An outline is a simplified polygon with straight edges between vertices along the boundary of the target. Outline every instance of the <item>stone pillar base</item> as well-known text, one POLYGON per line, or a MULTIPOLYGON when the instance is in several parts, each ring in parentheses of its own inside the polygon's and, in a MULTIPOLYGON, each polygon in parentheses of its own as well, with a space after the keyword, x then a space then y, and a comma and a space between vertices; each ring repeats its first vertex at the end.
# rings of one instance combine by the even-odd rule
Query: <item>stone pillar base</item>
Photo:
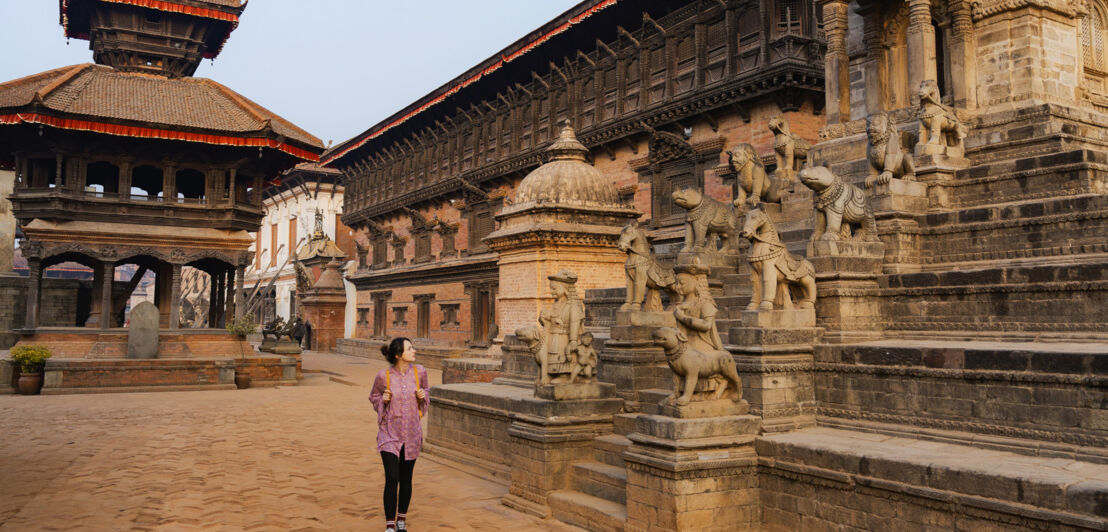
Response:
POLYGON ((604 398, 568 401, 555 401, 534 397, 524 398, 514 403, 508 432, 511 452, 511 482, 508 495, 502 498, 502 503, 519 511, 545 518, 551 514, 546 500, 549 492, 570 488, 571 463, 591 459, 593 438, 612 432, 612 418, 622 407, 623 401, 617 398, 604 398))
POLYGON ((635 431, 628 435, 633 444, 623 455, 627 468, 627 515, 626 530, 639 532, 684 531, 727 531, 754 530, 760 523, 757 475, 757 457, 752 444, 761 424, 756 416, 745 414, 745 401, 740 403, 725 400, 699 402, 683 407, 673 407, 665 412, 682 416, 641 414, 636 420, 635 431))
POLYGON ((746 311, 742 313, 743 327, 731 327, 729 334, 733 344, 726 347, 734 355, 744 386, 744 397, 751 403, 751 413, 762 417, 762 430, 768 433, 789 431, 814 425, 816 407, 812 369, 814 346, 823 341, 824 329, 815 327, 815 311, 807 310, 746 311))
POLYGON ((624 400, 626 412, 637 412, 643 409, 642 392, 653 389, 667 388, 672 381, 672 373, 666 363, 664 351, 653 343, 652 334, 655 329, 665 327, 677 327, 672 314, 667 312, 619 311, 615 315, 615 324, 611 329, 611 337, 605 344, 599 355, 598 373, 601 381, 614 384, 616 395, 624 400))
POLYGON ((954 181, 956 172, 969 167, 972 162, 961 157, 926 155, 919 159, 916 165, 916 173, 918 182, 927 185, 928 208, 931 212, 950 210, 955 206, 950 197, 950 184, 954 181))
POLYGON ((819 296, 815 305, 819 318, 818 325, 826 329, 824 340, 834 342, 852 341, 877 338, 884 329, 881 323, 877 277, 881 273, 885 246, 882 242, 818 241, 810 245, 809 259, 817 271, 816 282, 819 296))
POLYGON ((287 339, 282 339, 276 342, 271 352, 277 354, 301 354, 301 346, 296 341, 287 339))
POLYGON ((884 257, 884 272, 889 273, 908 273, 920 271, 920 244, 919 225, 915 217, 926 214, 929 205, 928 186, 925 182, 894 180, 886 185, 875 185, 870 201, 875 214, 879 238, 885 244, 884 257))

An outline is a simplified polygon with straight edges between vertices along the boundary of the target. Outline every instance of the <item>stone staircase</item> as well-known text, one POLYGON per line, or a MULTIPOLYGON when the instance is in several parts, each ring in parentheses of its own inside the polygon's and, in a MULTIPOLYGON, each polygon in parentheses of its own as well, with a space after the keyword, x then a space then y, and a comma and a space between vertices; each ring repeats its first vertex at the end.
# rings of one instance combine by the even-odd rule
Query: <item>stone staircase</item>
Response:
POLYGON ((634 427, 635 414, 617 414, 615 418, 615 428, 613 433, 596 437, 593 441, 593 456, 591 460, 572 463, 571 489, 552 492, 548 497, 548 502, 554 517, 560 521, 598 532, 624 532, 627 519, 627 470, 622 455, 632 444, 626 436, 634 427))

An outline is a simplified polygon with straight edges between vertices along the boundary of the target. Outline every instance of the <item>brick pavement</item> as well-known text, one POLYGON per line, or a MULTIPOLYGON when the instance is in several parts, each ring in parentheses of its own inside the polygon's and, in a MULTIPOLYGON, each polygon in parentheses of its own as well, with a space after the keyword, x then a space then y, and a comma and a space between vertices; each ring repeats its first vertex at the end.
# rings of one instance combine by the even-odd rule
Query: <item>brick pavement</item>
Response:
MULTIPOLYGON (((306 353, 303 367, 328 373, 307 373, 301 386, 250 390, 49 396, 0 396, 0 531, 49 530, 173 530, 282 531, 301 530, 383 530, 381 500, 383 482, 379 456, 374 450, 377 423, 366 399, 371 379, 386 362, 331 354, 306 353)), ((421 457, 415 471, 413 504, 408 517, 413 530, 497 530, 572 531, 581 529, 525 516, 498 503, 506 488, 421 457)), ((432 384, 439 382, 441 372, 430 370, 432 384)))

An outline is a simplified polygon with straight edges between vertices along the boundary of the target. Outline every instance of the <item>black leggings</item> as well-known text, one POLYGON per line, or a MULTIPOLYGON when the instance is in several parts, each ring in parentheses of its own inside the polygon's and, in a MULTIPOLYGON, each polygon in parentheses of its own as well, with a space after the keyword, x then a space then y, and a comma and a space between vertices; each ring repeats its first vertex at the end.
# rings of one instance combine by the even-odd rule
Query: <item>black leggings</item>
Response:
POLYGON ((381 455, 385 471, 384 505, 386 520, 393 521, 399 508, 400 513, 407 513, 412 493, 412 478, 415 464, 415 460, 405 460, 401 458, 404 454, 403 446, 398 456, 382 450, 381 455))

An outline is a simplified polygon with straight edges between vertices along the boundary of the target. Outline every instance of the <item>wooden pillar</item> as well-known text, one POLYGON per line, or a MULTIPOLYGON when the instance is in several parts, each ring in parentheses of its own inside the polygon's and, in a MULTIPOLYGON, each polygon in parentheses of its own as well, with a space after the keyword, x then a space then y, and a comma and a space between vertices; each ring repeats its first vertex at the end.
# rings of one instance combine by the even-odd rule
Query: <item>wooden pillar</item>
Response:
POLYGON ((119 164, 119 174, 118 191, 121 199, 130 199, 130 190, 132 182, 132 162, 129 160, 122 160, 119 164))
POLYGON ((235 288, 234 297, 232 305, 233 309, 233 314, 236 319, 242 316, 244 310, 243 299, 245 269, 245 265, 240 265, 234 270, 235 276, 235 288))
POLYGON ((56 189, 60 191, 63 185, 64 157, 60 152, 55 155, 56 165, 54 183, 56 189))
POLYGON ((229 201, 232 206, 235 204, 236 200, 235 193, 236 195, 236 186, 237 170, 234 168, 229 169, 228 195, 229 201))
POLYGON ((848 29, 848 2, 844 0, 830 0, 823 4, 824 24, 827 41, 827 49, 825 57, 825 89, 827 121, 832 124, 850 121, 850 103, 849 58, 846 47, 846 36, 848 29))
POLYGON ((181 272, 182 266, 179 264, 171 264, 171 279, 169 299, 169 329, 179 329, 179 311, 181 295, 181 272))
POLYGON ((168 165, 163 168, 163 198, 166 203, 175 203, 177 202, 175 182, 175 166, 172 165, 168 165))
POLYGON ((251 203, 257 207, 262 207, 262 197, 263 199, 262 188, 264 183, 260 174, 255 176, 253 182, 253 188, 251 196, 251 203))
POLYGON ((228 268, 221 276, 221 299, 224 321, 225 324, 234 318, 234 293, 232 292, 234 284, 234 268, 228 268))
POLYGON ((208 328, 215 328, 217 325, 217 312, 218 286, 217 274, 214 272, 208 272, 210 280, 209 289, 208 328))
POLYGON ((911 104, 918 107, 919 101, 918 91, 922 81, 927 80, 937 80, 935 40, 934 28, 931 23, 930 0, 909 0, 909 22, 907 31, 908 69, 908 88, 911 104))
POLYGON ((108 329, 113 326, 112 305, 112 292, 114 276, 114 262, 103 262, 101 265, 101 275, 102 279, 101 286, 101 296, 100 315, 99 320, 101 329, 108 329))
POLYGON ((37 327, 41 282, 41 259, 37 258, 28 258, 29 275, 27 283, 27 295, 25 329, 32 330, 37 327))

